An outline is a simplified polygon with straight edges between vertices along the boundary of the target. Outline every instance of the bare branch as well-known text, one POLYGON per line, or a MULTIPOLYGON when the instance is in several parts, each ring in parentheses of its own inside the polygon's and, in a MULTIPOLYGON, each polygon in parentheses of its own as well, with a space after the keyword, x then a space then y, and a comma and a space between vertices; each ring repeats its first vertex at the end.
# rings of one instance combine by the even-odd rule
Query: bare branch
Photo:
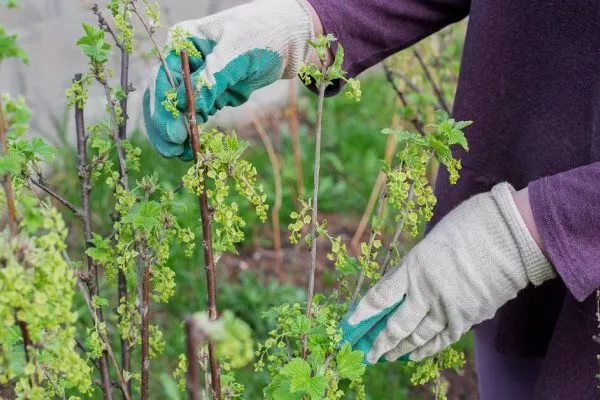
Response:
MULTIPOLYGON (((207 288, 209 319, 214 320, 218 319, 216 301, 216 283, 215 262, 213 254, 211 224, 212 217, 209 209, 207 192, 203 190, 199 198, 203 238, 203 242, 205 265, 207 280, 207 288)), ((188 126, 190 130, 189 134, 192 149, 194 154, 195 162, 198 163, 198 157, 200 153, 200 148, 198 128, 194 106, 195 102, 191 78, 188 55, 186 51, 182 49, 181 53, 182 71, 188 107, 187 114, 188 126)), ((214 343, 210 340, 208 343, 210 370, 211 370, 211 382, 213 395, 217 400, 221 400, 221 388, 218 362, 215 351, 214 343)), ((204 174, 204 181, 206 181, 206 169, 203 167, 201 173, 204 174)))
POLYGON ((30 177, 29 182, 43 191, 52 197, 75 214, 79 219, 83 219, 83 214, 82 210, 77 207, 50 188, 40 180, 37 180, 30 177))
POLYGON ((275 199, 271 214, 272 220, 273 240, 274 250, 276 254, 276 272, 279 279, 283 280, 283 273, 282 268, 283 256, 281 242, 280 224, 279 219, 279 214, 282 202, 282 188, 280 167, 277 155, 268 134, 259 119, 255 118, 252 121, 254 127, 259 134, 267 151, 274 175, 275 193, 275 199))
MULTIPOLYGON (((398 86, 394 80, 393 75, 386 63, 382 63, 386 78, 396 93, 398 98, 404 107, 408 107, 408 102, 403 92, 398 86)), ((412 124, 413 124, 415 128, 421 135, 425 134, 424 130, 423 125, 419 119, 414 115, 410 120, 412 124)))
MULTIPOLYGON (((81 207, 82 219, 84 227, 84 236, 86 249, 89 247, 92 236, 90 199, 91 189, 87 155, 87 139, 85 131, 84 114, 84 110, 79 104, 75 104, 75 121, 78 159, 77 162, 82 206, 81 207)), ((113 399, 107 352, 104 352, 98 361, 100 368, 103 391, 105 400, 111 400, 113 399)), ((89 292, 93 295, 99 295, 99 289, 97 267, 91 257, 86 256, 88 271, 87 270, 88 278, 86 282, 89 292)), ((102 310, 99 308, 97 317, 101 322, 104 321, 102 310)), ((74 80, 79 82, 82 78, 82 74, 76 74, 74 80)))
POLYGON ((417 59, 419 63, 437 98, 443 110, 449 114, 451 112, 444 95, 435 80, 421 56, 417 49, 413 47, 413 54, 417 59))
POLYGON ((189 400, 200 400, 200 386, 198 380, 199 368, 200 362, 198 358, 198 329, 195 317, 187 317, 185 320, 186 340, 188 368, 187 373, 187 378, 186 382, 189 400))
POLYGON ((163 66, 169 80, 171 86, 175 87, 176 85, 169 68, 166 62, 166 58, 162 49, 157 43, 154 37, 154 32, 150 27, 137 8, 136 2, 130 2, 132 11, 138 18, 148 35, 151 40, 159 58, 163 66))
MULTIPOLYGON (((319 87, 319 92, 316 127, 315 134, 315 152, 313 182, 312 213, 310 227, 311 246, 310 249, 310 263, 308 279, 307 300, 306 316, 310 320, 312 317, 312 304, 314 293, 314 287, 316 268, 317 244, 318 210, 319 177, 320 169, 321 141, 323 114, 323 109, 325 94, 325 90, 328 83, 324 78, 319 87)), ((307 337, 305 334, 302 339, 302 355, 305 359, 307 350, 307 337)), ((323 78, 326 76, 329 65, 324 61, 322 69, 323 78)))

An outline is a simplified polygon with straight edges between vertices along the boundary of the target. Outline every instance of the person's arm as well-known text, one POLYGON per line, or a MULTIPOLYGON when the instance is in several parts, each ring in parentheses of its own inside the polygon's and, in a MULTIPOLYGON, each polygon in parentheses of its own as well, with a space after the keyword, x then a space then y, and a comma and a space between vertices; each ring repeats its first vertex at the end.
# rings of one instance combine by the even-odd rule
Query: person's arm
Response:
MULTIPOLYGON (((414 43, 452 23, 461 20, 469 14, 471 0, 308 0, 314 9, 313 25, 315 34, 322 33, 333 34, 345 49, 344 70, 348 72, 349 77, 353 77, 398 51, 408 47, 414 43)), ((335 86, 329 93, 340 89, 335 86)))
POLYGON ((582 301, 600 286, 600 161, 592 164, 540 179, 529 184, 528 195, 533 218, 546 254, 556 270, 574 297, 582 301))

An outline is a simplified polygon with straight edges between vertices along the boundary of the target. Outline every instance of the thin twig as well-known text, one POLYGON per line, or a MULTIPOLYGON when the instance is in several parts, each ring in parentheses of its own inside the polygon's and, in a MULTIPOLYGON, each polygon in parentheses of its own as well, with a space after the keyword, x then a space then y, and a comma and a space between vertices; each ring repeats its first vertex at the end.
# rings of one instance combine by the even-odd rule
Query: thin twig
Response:
MULTIPOLYGON (((385 275, 389 266, 390 260, 395 247, 398 243, 399 238, 404 228, 406 221, 407 217, 405 214, 398 223, 396 230, 392 239, 389 245, 381 268, 382 270, 382 275, 385 275)), ((409 188, 407 202, 411 201, 414 195, 414 182, 412 182, 409 188)))
MULTIPOLYGON (((383 67, 386 78, 391 85, 397 95, 398 98, 404 107, 408 107, 408 102, 403 92, 398 86, 394 80, 393 74, 386 63, 382 63, 383 67)), ((422 122, 415 116, 410 118, 410 122, 413 124, 415 128, 421 135, 425 135, 425 133, 422 122)))
POLYGON ((176 87, 175 82, 168 66, 166 60, 164 53, 162 49, 155 40, 153 31, 141 14, 138 10, 135 1, 130 2, 131 6, 131 10, 138 18, 148 35, 153 44, 154 47, 166 73, 171 86, 176 87))
MULTIPOLYGON (((376 222, 380 224, 381 222, 383 211, 383 206, 387 197, 388 192, 386 182, 387 184, 387 179, 384 180, 384 186, 379 195, 376 212, 376 222)), ((361 291, 364 281, 365 275, 365 271, 363 267, 360 273, 357 282, 351 301, 351 306, 355 304, 361 291)), ((368 245, 368 251, 366 257, 370 259, 373 246, 374 242, 376 238, 380 233, 376 226, 372 224, 368 245)))
POLYGON ((283 281, 283 273, 282 269, 283 255, 281 241, 279 214, 282 202, 282 188, 280 167, 277 155, 268 134, 259 119, 255 118, 252 121, 254 127, 259 134, 267 151, 274 175, 275 193, 275 199, 271 214, 272 216, 273 243, 276 256, 276 272, 279 279, 283 281))
MULTIPOLYGON (((126 400, 131 400, 126 388, 128 387, 121 369, 112 349, 110 342, 104 332, 98 330, 101 339, 106 346, 106 350, 113 365, 117 373, 118 382, 120 386, 122 392, 126 400)), ((80 290, 83 296, 88 309, 93 319, 96 324, 101 324, 98 313, 94 309, 87 289, 84 285, 82 279, 77 279, 77 283, 80 290)), ((106 397, 106 391, 105 394, 105 399, 106 397)), ((110 380, 109 383, 110 386, 110 380)))
MULTIPOLYGON (((203 189, 199 197, 201 220, 202 226, 204 255, 207 280, 207 293, 208 299, 207 303, 210 321, 218 318, 216 302, 216 281, 215 262, 213 253, 212 242, 211 223, 212 217, 209 208, 208 201, 208 197, 205 189, 203 189)), ((185 88, 187 104, 187 119, 190 130, 190 140, 196 164, 199 162, 198 158, 200 155, 200 146, 198 128, 194 106, 195 102, 194 91, 192 86, 188 53, 183 49, 180 54, 182 65, 182 72, 185 88)), ((210 370, 211 370, 211 382, 213 395, 217 400, 221 400, 221 388, 218 362, 215 351, 214 343, 210 340, 208 343, 210 370)), ((206 181, 206 168, 201 168, 201 172, 204 176, 204 181, 206 181)))
MULTIPOLYGON (((358 253, 359 249, 359 244, 365 230, 369 222, 380 192, 385 184, 386 178, 385 172, 380 171, 371 192, 367 206, 364 211, 358 226, 352 239, 350 245, 353 252, 358 253)), ((390 164, 397 145, 397 140, 393 135, 389 135, 386 143, 385 154, 385 160, 390 164)), ((392 121, 392 129, 397 126, 398 115, 395 113, 392 121)))
POLYGON ((446 101, 445 97, 440 88, 433 77, 427 65, 426 65, 419 52, 416 48, 413 48, 413 54, 417 59, 419 63, 437 98, 441 106, 446 113, 450 114, 450 109, 446 101))
POLYGON ((297 198, 304 199, 305 192, 304 187, 304 178, 302 158, 302 150, 300 145, 298 128, 299 124, 298 117, 298 111, 296 95, 296 82, 291 79, 289 86, 289 97, 288 106, 289 114, 288 119, 293 152, 296 178, 297 194, 297 198))
POLYGON ((126 156, 119 133, 119 123, 115 108, 116 104, 116 100, 113 98, 110 86, 105 77, 95 74, 95 79, 104 89, 105 95, 108 105, 109 113, 111 117, 111 135, 114 141, 117 152, 120 178, 121 184, 126 191, 129 191, 128 173, 126 160, 126 156))
POLYGON ((405 75, 400 71, 399 70, 390 68, 386 63, 387 68, 389 69, 391 73, 401 79, 408 87, 410 89, 415 92, 419 94, 423 92, 422 91, 421 88, 417 87, 408 76, 405 75))
POLYGON ((92 6, 92 11, 96 16, 98 20, 98 24, 101 29, 110 34, 114 41, 117 47, 122 50, 124 49, 123 43, 119 40, 117 35, 108 23, 100 10, 98 4, 94 3, 92 6))
MULTIPOLYGON (((85 131, 84 114, 84 108, 75 103, 75 120, 78 162, 77 172, 79 177, 81 198, 81 209, 84 228, 84 236, 86 249, 90 246, 92 235, 90 197, 91 190, 90 179, 90 173, 87 164, 87 139, 85 131)), ((98 361, 100 368, 103 393, 105 400, 111 400, 113 399, 108 360, 108 355, 105 350, 98 361)), ((88 280, 86 282, 89 292, 93 295, 99 295, 98 273, 96 263, 88 256, 86 255, 88 280)), ((102 322, 104 321, 102 309, 98 309, 98 319, 102 322)), ((79 82, 82 78, 82 74, 76 74, 74 80, 79 82)))
POLYGON ((44 184, 41 180, 37 180, 32 178, 29 178, 30 183, 37 187, 49 195, 75 214, 76 218, 83 219, 83 213, 81 209, 80 209, 50 188, 44 184))
MULTIPOLYGON (((307 302, 306 315, 309 320, 312 318, 312 305, 314 292, 314 288, 316 268, 317 244, 318 209, 319 176, 320 168, 321 146, 323 111, 325 92, 328 83, 324 78, 319 87, 319 92, 316 127, 315 134, 315 152, 313 182, 312 213, 310 227, 310 236, 311 240, 310 255, 310 265, 308 277, 307 302)), ((307 335, 302 336, 302 355, 304 359, 307 354, 307 335)), ((323 77, 325 77, 329 66, 324 62, 322 70, 323 77)))

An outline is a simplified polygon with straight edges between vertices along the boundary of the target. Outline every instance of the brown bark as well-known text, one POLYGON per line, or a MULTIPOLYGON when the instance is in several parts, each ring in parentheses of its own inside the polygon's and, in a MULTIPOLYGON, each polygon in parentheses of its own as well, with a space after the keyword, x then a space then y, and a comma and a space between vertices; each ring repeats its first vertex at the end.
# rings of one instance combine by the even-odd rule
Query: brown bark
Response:
POLYGON ((187 354, 188 367, 186 384, 188 393, 189 400, 200 400, 200 387, 198 379, 199 371, 198 346, 196 320, 192 317, 188 317, 185 321, 186 336, 187 354))
MULTIPOLYGON (((215 265, 212 244, 211 220, 212 218, 208 203, 208 197, 204 189, 199 197, 200 210, 202 227, 204 257, 207 280, 207 290, 209 319, 216 320, 218 317, 216 305, 216 288, 215 265)), ((194 106, 195 102, 195 95, 192 86, 189 65, 189 60, 187 52, 181 50, 182 70, 185 87, 186 97, 188 109, 187 112, 187 119, 190 131, 190 140, 196 164, 200 155, 200 148, 198 128, 194 106)), ((221 393, 219 369, 218 362, 215 351, 214 343, 210 340, 208 344, 210 369, 211 373, 211 383, 213 395, 217 400, 221 400, 221 393)), ((199 172, 203 174, 206 181, 206 170, 203 169, 199 172)))

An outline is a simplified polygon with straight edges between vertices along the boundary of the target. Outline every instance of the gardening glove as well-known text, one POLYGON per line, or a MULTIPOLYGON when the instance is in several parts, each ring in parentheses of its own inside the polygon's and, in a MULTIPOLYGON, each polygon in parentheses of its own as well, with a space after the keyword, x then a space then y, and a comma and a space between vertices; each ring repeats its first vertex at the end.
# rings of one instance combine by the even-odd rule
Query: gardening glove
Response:
POLYGON ((366 362, 372 364, 382 360, 393 361, 399 358, 419 361, 438 352, 456 341, 474 325, 493 317, 497 310, 530 283, 538 285, 556 276, 555 271, 530 234, 512 198, 513 189, 508 183, 500 183, 489 192, 475 196, 464 202, 442 219, 422 241, 406 255, 401 265, 384 276, 348 314, 342 322, 343 340, 365 353, 366 362))
MULTIPOLYGON (((308 53, 308 41, 312 34, 312 18, 306 0, 257 0, 202 19, 185 21, 175 25, 190 35, 189 40, 202 56, 190 58, 190 64, 192 83, 196 88, 195 108, 198 122, 203 123, 212 115, 225 106, 238 106, 247 101, 253 91, 268 85, 280 79, 290 79, 296 76, 308 53)), ((165 57, 176 84, 176 97, 171 99, 171 104, 175 104, 180 113, 169 111, 163 106, 171 87, 163 65, 156 66, 143 99, 144 120, 149 138, 159 153, 168 158, 179 157, 185 160, 193 159, 193 155, 187 140, 187 133, 184 120, 187 104, 181 72, 180 56, 173 51, 165 57)), ((166 44, 173 42, 171 36, 166 44)))

